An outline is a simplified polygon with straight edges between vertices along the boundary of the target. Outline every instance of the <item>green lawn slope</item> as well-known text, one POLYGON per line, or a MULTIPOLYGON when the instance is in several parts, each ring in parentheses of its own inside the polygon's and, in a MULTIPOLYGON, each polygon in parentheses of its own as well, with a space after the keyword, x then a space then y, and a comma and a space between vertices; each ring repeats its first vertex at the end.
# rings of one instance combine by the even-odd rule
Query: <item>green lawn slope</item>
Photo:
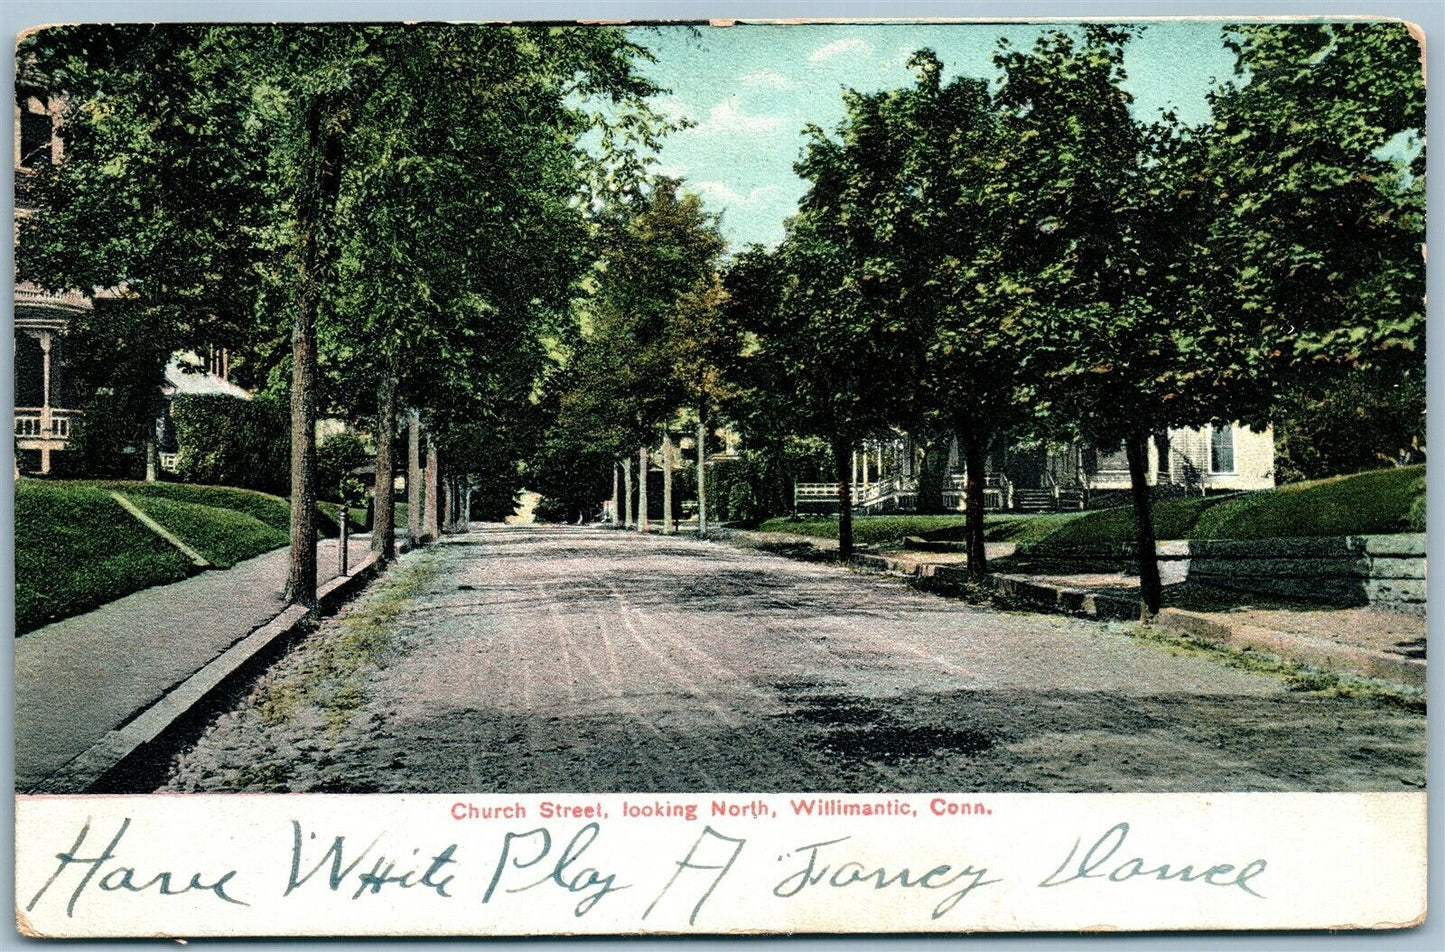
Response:
POLYGON ((193 569, 188 559, 141 524, 103 490, 93 486, 57 484, 20 480, 15 488, 16 629, 20 634, 58 619, 81 613, 140 589, 181 580, 193 569))
MULTIPOLYGON (((290 515, 287 499, 245 489, 175 483, 118 481, 44 481, 21 478, 15 485, 16 629, 18 634, 79 613, 142 589, 181 580, 196 570, 188 558, 147 528, 109 495, 113 491, 122 495, 217 568, 224 568, 288 544, 290 515)), ((318 504, 318 532, 325 537, 337 535, 337 505, 318 504)), ((351 522, 359 530, 365 522, 365 509, 351 509, 351 522)))

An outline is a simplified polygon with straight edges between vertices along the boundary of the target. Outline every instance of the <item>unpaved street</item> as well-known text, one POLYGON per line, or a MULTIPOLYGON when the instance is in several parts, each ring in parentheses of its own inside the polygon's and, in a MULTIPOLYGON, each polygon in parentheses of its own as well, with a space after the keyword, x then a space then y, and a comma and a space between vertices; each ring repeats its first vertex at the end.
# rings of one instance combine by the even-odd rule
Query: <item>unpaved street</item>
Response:
POLYGON ((594 529, 520 526, 484 528, 406 557, 387 579, 279 662, 238 710, 224 716, 179 763, 170 787, 184 790, 443 791, 1385 790, 1409 790, 1424 784, 1425 717, 1376 702, 1294 692, 1282 681, 1129 638, 1124 627, 1062 617, 998 612, 911 591, 895 580, 696 541, 594 529))

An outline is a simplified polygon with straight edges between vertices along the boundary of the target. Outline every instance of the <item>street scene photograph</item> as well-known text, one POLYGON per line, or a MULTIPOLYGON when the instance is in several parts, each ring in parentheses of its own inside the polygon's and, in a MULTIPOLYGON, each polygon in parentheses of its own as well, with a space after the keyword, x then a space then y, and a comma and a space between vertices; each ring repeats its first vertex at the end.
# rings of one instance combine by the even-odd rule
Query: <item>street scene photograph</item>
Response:
POLYGON ((1391 19, 637 25, 374 23, 56 25, 25 32, 16 46, 14 359, 15 781, 17 794, 454 793, 492 810, 503 795, 617 793, 660 816, 682 807, 667 794, 809 793, 808 812, 836 809, 826 794, 935 794, 936 811, 968 814, 980 793, 1416 792, 1426 787, 1425 102, 1422 34, 1391 19))

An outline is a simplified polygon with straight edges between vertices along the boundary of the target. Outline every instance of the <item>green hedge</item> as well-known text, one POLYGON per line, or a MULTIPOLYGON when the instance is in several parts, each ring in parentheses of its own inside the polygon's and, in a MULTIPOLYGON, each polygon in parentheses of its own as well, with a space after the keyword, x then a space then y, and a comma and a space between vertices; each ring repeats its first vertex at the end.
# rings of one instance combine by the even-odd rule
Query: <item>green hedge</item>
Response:
POLYGON ((51 484, 22 479, 15 486, 16 629, 18 634, 88 610, 138 590, 183 579, 194 569, 186 558, 145 527, 99 487, 70 484, 51 484))
POLYGON ((179 448, 179 476, 187 482, 221 486, 240 487, 279 494, 289 490, 290 445, 290 426, 288 410, 277 399, 264 395, 251 400, 219 395, 180 395, 171 404, 171 415, 179 448))

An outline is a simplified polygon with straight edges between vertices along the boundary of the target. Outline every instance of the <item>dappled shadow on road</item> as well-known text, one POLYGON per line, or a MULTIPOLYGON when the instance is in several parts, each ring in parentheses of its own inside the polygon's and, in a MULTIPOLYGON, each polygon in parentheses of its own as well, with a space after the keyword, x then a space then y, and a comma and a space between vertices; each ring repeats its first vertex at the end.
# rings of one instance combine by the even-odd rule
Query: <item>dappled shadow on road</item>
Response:
POLYGON ((777 686, 784 709, 732 730, 689 709, 685 696, 643 722, 629 713, 600 714, 594 709, 530 717, 454 708, 423 716, 347 729, 320 769, 304 768, 308 783, 278 788, 344 792, 675 792, 820 790, 861 792, 958 791, 1110 791, 1407 790, 1424 785, 1424 719, 1401 709, 1364 701, 1293 694, 1276 697, 1145 695, 1059 691, 963 691, 867 697, 845 694, 828 685, 797 681, 777 686))

